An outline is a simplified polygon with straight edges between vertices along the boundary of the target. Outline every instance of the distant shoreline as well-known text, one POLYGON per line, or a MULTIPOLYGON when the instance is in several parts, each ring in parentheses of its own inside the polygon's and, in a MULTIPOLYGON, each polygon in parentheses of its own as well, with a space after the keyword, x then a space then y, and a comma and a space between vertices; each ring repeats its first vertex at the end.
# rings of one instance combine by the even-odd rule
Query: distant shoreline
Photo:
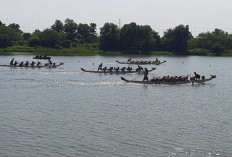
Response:
MULTIPOLYGON (((157 55, 172 56, 178 56, 180 55, 175 55, 174 53, 166 51, 153 51, 148 54, 130 53, 125 53, 118 51, 104 51, 97 49, 89 49, 84 47, 70 48, 57 49, 53 48, 47 48, 41 47, 37 48, 21 46, 14 46, 16 47, 11 47, 3 49, 0 49, 0 55, 45 55, 45 54, 49 56, 92 56, 96 55, 115 56, 134 56, 138 55, 149 56, 157 55)), ((187 53, 189 54, 185 54, 182 56, 215 56, 211 53, 198 51, 191 51, 187 53)), ((232 54, 230 53, 228 54, 222 54, 222 56, 232 56, 232 54)))

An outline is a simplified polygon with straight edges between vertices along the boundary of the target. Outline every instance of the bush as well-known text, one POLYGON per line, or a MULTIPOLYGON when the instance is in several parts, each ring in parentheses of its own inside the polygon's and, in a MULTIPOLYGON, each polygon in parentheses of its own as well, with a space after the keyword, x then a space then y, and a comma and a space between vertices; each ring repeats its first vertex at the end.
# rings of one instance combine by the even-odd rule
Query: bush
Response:
POLYGON ((224 48, 221 44, 217 43, 212 46, 211 47, 211 51, 217 55, 222 55, 222 53, 223 53, 225 49, 224 48))
POLYGON ((29 45, 29 46, 34 47, 36 47, 40 45, 40 38, 37 36, 33 36, 30 38, 29 45))
POLYGON ((69 48, 70 46, 72 41, 70 40, 65 40, 61 42, 61 46, 65 48, 69 48))
POLYGON ((57 46, 56 44, 54 48, 57 49, 63 49, 63 47, 62 46, 57 44, 57 46))
POLYGON ((76 48, 78 46, 76 42, 72 42, 70 46, 74 48, 76 48))
POLYGON ((206 55, 210 53, 211 52, 207 49, 200 48, 196 48, 194 49, 190 49, 188 52, 189 55, 206 55))
POLYGON ((97 49, 98 48, 97 44, 93 44, 92 47, 93 49, 97 49))
POLYGON ((84 46, 88 49, 91 47, 89 46, 91 45, 87 44, 84 46))

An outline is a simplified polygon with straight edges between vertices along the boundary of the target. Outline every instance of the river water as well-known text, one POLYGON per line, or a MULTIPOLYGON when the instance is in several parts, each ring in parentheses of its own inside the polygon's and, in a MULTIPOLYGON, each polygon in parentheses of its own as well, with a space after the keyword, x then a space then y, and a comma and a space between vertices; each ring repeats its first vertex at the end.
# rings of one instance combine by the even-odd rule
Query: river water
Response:
MULTIPOLYGON (((140 80, 144 77, 137 74, 129 74, 121 75, 85 73, 80 70, 81 67, 88 69, 96 69, 98 65, 103 62, 103 66, 123 66, 116 63, 115 60, 126 61, 128 57, 85 56, 69 57, 61 57, 52 57, 52 62, 64 62, 64 65, 56 69, 18 68, 0 67, 0 156, 9 157, 32 157, 49 156, 56 157, 97 156, 128 157, 141 156, 145 157, 158 156, 232 156, 232 86, 231 79, 232 59, 228 57, 200 57, 196 56, 182 57, 156 56, 161 60, 167 60, 165 64, 159 65, 155 71, 149 73, 149 77, 168 75, 191 75, 194 71, 209 78, 212 73, 218 77, 203 85, 146 85, 126 83, 120 80, 121 76, 130 79, 140 80)), ((20 61, 32 61, 32 56, 23 55, 15 56, 0 56, 0 64, 8 64, 13 57, 20 61)), ((156 57, 141 56, 132 59, 137 60, 152 60, 156 57)), ((149 68, 153 66, 142 66, 149 68)))

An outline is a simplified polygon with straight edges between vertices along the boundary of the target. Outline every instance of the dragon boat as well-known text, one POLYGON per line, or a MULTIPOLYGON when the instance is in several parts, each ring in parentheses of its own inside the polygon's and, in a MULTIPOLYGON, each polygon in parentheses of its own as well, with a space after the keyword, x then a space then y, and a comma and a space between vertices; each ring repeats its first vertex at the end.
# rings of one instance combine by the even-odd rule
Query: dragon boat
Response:
POLYGON ((51 59, 51 57, 45 56, 36 56, 32 58, 35 59, 46 59, 44 60, 49 59, 47 60, 51 59))
POLYGON ((165 60, 161 62, 162 61, 135 61, 121 62, 117 60, 116 61, 117 63, 122 64, 129 64, 142 65, 146 65, 151 64, 158 65, 162 64, 166 62, 165 60))
MULTIPOLYGON (((117 71, 113 69, 112 71, 108 70, 108 69, 104 71, 105 70, 98 70, 100 71, 96 70, 86 70, 82 68, 81 69, 82 71, 87 72, 93 73, 108 74, 123 74, 138 73, 142 73, 143 72, 142 68, 141 70, 134 70, 126 71, 128 70, 123 71, 119 70, 117 71)), ((150 72, 156 69, 156 68, 153 67, 149 70, 148 71, 150 72)))
POLYGON ((121 81, 122 80, 129 83, 147 84, 162 84, 171 85, 186 84, 192 83, 193 84, 195 83, 200 84, 204 84, 204 83, 209 81, 217 77, 215 76, 217 75, 211 75, 210 77, 206 79, 207 78, 197 79, 199 80, 191 79, 190 77, 190 81, 188 78, 181 80, 166 80, 158 79, 146 81, 129 80, 128 80, 123 77, 121 77, 121 81))
POLYGON ((31 66, 31 65, 26 66, 24 65, 21 66, 19 65, 13 66, 15 65, 0 65, 0 67, 4 67, 19 68, 55 68, 60 66, 64 64, 65 63, 60 63, 56 65, 47 64, 43 65, 36 66, 38 65, 31 66))

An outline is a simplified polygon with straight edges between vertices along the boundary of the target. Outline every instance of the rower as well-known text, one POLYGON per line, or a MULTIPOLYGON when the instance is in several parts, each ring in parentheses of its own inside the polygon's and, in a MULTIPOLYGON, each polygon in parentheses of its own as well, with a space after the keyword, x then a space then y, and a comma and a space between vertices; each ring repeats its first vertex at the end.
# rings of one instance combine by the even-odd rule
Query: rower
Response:
POLYGON ((131 60, 131 58, 129 58, 127 62, 130 62, 131 60))
POLYGON ((98 67, 98 71, 101 70, 102 70, 102 62, 98 67))
POLYGON ((37 66, 41 66, 39 65, 41 64, 38 60, 37 65, 37 66))
POLYGON ((24 61, 23 63, 22 61, 19 65, 19 66, 23 66, 24 61))
POLYGON ((143 69, 142 67, 138 65, 138 69, 137 67, 136 71, 144 70, 143 69))
POLYGON ((36 62, 32 61, 31 66, 33 67, 35 63, 36 62))
POLYGON ((125 72, 125 69, 127 68, 124 67, 120 69, 122 70, 120 71, 125 72))
POLYGON ((116 69, 115 67, 115 71, 118 72, 119 70, 119 65, 116 69))
POLYGON ((57 64, 53 63, 53 67, 57 66, 55 65, 57 64))
POLYGON ((14 59, 15 58, 13 58, 10 63, 10 65, 13 65, 14 59))
POLYGON ((17 66, 18 62, 16 60, 13 65, 16 66, 17 66))
POLYGON ((113 69, 113 67, 110 67, 109 70, 111 73, 113 69))
POLYGON ((146 67, 143 73, 144 75, 143 81, 147 80, 148 82, 148 73, 149 73, 147 69, 146 67))
POLYGON ((25 67, 27 67, 29 63, 28 60, 27 62, 26 60, 25 67))
POLYGON ((103 67, 105 68, 101 69, 105 72, 107 69, 107 67, 103 67))
POLYGON ((200 75, 195 72, 194 71, 195 78, 196 80, 200 79, 200 75))
POLYGON ((48 63, 52 65, 52 63, 50 59, 48 61, 50 62, 48 63))

